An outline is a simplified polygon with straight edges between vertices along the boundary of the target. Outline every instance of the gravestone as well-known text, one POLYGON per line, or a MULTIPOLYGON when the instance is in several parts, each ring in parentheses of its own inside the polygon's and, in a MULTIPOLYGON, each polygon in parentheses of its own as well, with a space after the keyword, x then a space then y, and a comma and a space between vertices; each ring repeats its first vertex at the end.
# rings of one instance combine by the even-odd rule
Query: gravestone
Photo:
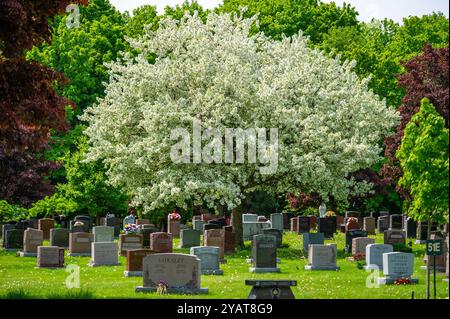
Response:
POLYGON ((336 244, 320 245, 314 244, 309 245, 308 258, 308 265, 304 266, 306 270, 340 270, 336 263, 337 253, 337 248, 336 244))
POLYGON ((347 232, 353 230, 360 230, 361 228, 360 224, 359 223, 357 218, 355 217, 348 217, 347 219, 346 217, 345 230, 347 232))
POLYGON ((222 226, 221 226, 217 224, 205 223, 207 224, 203 224, 203 231, 214 229, 222 229, 222 226))
POLYGON ((357 219, 359 222, 359 220, 361 217, 361 213, 356 211, 346 211, 345 214, 345 218, 352 218, 352 217, 357 219))
POLYGON ((377 244, 373 243, 366 246, 366 268, 370 266, 370 265, 375 266, 377 266, 381 271, 383 268, 383 254, 393 252, 393 246, 391 245, 381 244, 377 244))
POLYGON ((282 246, 282 240, 283 236, 282 231, 273 228, 269 228, 267 229, 263 229, 263 230, 262 234, 267 235, 271 235, 275 237, 276 239, 276 246, 277 248, 281 248, 282 246))
POLYGON ((249 294, 248 299, 296 299, 290 287, 297 285, 297 281, 281 280, 246 280, 245 284, 253 287, 249 294))
POLYGON ((92 254, 92 258, 88 266, 96 267, 94 266, 112 266, 119 265, 118 260, 118 247, 116 243, 112 242, 92 242, 91 247, 92 254))
POLYGON ((403 216, 398 214, 394 214, 389 216, 389 229, 395 230, 394 229, 398 230, 402 230, 403 228, 403 216))
POLYGON ((72 220, 70 223, 70 233, 80 233, 84 232, 85 233, 89 233, 86 230, 87 227, 84 225, 74 225, 72 220))
POLYGON ((119 237, 121 228, 121 218, 109 216, 105 218, 105 222, 106 226, 113 227, 114 229, 114 237, 119 237))
POLYGON ((325 237, 326 238, 330 239, 334 237, 334 234, 336 230, 336 218, 334 217, 321 217, 319 218, 318 231, 319 233, 323 233, 325 237))
POLYGON ((4 244, 4 249, 7 251, 14 251, 23 249, 24 230, 20 229, 9 229, 5 231, 4 244))
MULTIPOLYGON (((423 244, 426 242, 427 238, 428 222, 425 221, 418 224, 417 233, 418 239, 417 237, 416 244, 423 244)), ((437 225, 434 221, 431 226, 431 232, 433 232, 437 230, 437 225)))
POLYGON ((376 223, 376 219, 373 217, 365 217, 363 220, 363 229, 370 235, 375 235, 376 223))
POLYGON ((171 220, 169 216, 168 218, 168 230, 167 232, 173 236, 175 238, 179 238, 180 236, 180 220, 171 220))
POLYGON ((370 212, 370 217, 375 218, 375 226, 377 223, 377 221, 380 215, 380 212, 370 212))
POLYGON ((198 246, 200 245, 200 238, 201 232, 191 229, 183 229, 185 230, 181 230, 180 237, 180 244, 179 248, 188 248, 198 246))
POLYGON ((389 211, 380 211, 379 214, 380 212, 380 216, 389 216, 390 215, 389 211))
MULTIPOLYGON (((317 226, 317 222, 318 220, 316 216, 312 215, 308 215, 308 217, 310 221, 310 230, 315 230, 317 226)), ((334 220, 335 222, 335 219, 334 220)))
POLYGON ((143 258, 147 256, 155 253, 155 252, 149 249, 135 249, 131 250, 127 250, 127 256, 126 269, 124 272, 124 276, 127 277, 142 277, 143 275, 143 258))
POLYGON ((268 228, 270 228, 270 222, 245 222, 242 224, 243 228, 243 236, 244 240, 252 240, 253 236, 258 234, 262 234, 262 230, 268 228))
POLYGON ((203 231, 204 222, 201 220, 193 220, 193 229, 199 231, 203 231))
POLYGON ((150 224, 150 220, 148 219, 136 219, 136 220, 135 224, 138 225, 150 224))
MULTIPOLYGON (((74 220, 71 221, 70 224, 71 227, 78 221, 82 223, 83 223, 83 232, 90 232, 92 225, 91 217, 86 215, 79 215, 75 216, 74 220)), ((71 232, 75 232, 72 228, 71 228, 71 232)))
POLYGON ((290 219, 290 230, 291 232, 295 232, 298 233, 298 218, 296 217, 290 219))
POLYGON ((377 225, 377 229, 379 233, 384 233, 384 231, 388 230, 389 226, 389 216, 381 216, 378 218, 377 225))
POLYGON ((308 256, 309 246, 309 245, 314 244, 323 245, 324 243, 325 238, 323 233, 303 233, 303 253, 306 257, 308 256))
POLYGON ((339 231, 340 230, 342 225, 344 225, 344 233, 345 231, 345 227, 344 220, 345 222, 345 217, 341 215, 336 215, 336 231, 339 231))
POLYGON ((150 246, 150 235, 153 233, 158 232, 158 230, 154 225, 150 224, 143 224, 145 225, 140 225, 139 234, 141 234, 143 237, 143 247, 149 248, 150 246))
POLYGON ((259 273, 280 272, 280 269, 276 267, 276 248, 277 250, 276 241, 276 237, 271 235, 266 235, 262 234, 260 235, 256 235, 253 237, 252 248, 253 266, 250 270, 250 272, 259 273))
POLYGON ((144 274, 143 281, 143 286, 136 287, 136 292, 156 292, 160 283, 164 283, 167 293, 186 294, 191 294, 208 293, 208 288, 201 288, 200 260, 195 255, 175 254, 165 253, 167 254, 154 254, 144 257, 143 262, 143 270, 144 274))
POLYGON ((204 213, 202 214, 201 215, 201 220, 205 221, 204 222, 204 223, 208 223, 211 220, 215 218, 215 215, 208 213, 204 213))
POLYGON ((11 230, 15 229, 15 225, 11 224, 6 224, 2 225, 2 239, 3 239, 2 243, 2 247, 5 247, 6 241, 6 232, 7 230, 11 230))
POLYGON ((386 277, 378 278, 378 284, 382 285, 387 284, 394 284, 396 280, 403 279, 409 279, 411 283, 418 283, 418 279, 412 278, 413 273, 414 269, 414 254, 410 253, 394 252, 389 253, 383 253, 383 272, 386 277))
POLYGON ((50 229, 54 228, 55 227, 55 223, 54 219, 45 218, 43 219, 39 219, 38 224, 38 229, 42 231, 44 240, 49 240, 50 238, 50 229))
POLYGON ((126 252, 127 250, 142 249, 143 247, 143 236, 140 234, 120 234, 119 236, 120 248, 120 255, 122 256, 126 256, 126 252))
POLYGON ((291 220, 294 216, 294 213, 284 212, 282 213, 283 217, 283 224, 284 230, 291 230, 291 220))
POLYGON ((352 239, 352 255, 359 255, 357 254, 365 255, 366 253, 366 246, 370 244, 374 244, 375 242, 376 241, 372 238, 366 237, 358 237, 352 239))
POLYGON ((204 231, 204 246, 210 246, 219 247, 220 251, 219 258, 222 263, 226 262, 224 258, 225 240, 225 230, 221 229, 213 229, 209 230, 204 231))
POLYGON ((417 228, 418 224, 410 217, 406 219, 406 228, 405 226, 406 234, 406 238, 416 238, 417 236, 417 228))
POLYGON ((225 238, 224 249, 224 253, 227 254, 233 254, 235 251, 235 243, 236 245, 235 238, 235 232, 233 232, 233 226, 226 226, 222 228, 226 231, 224 232, 225 238))
POLYGON ((267 220, 268 219, 264 216, 258 216, 257 221, 260 222, 266 222, 267 220))
POLYGON ((406 232, 400 229, 389 229, 384 232, 384 244, 392 244, 390 245, 399 244, 406 244, 406 232))
POLYGON ((91 256, 91 244, 93 241, 93 235, 88 233, 83 232, 81 233, 70 233, 69 238, 69 256, 91 256))
POLYGON ((270 215, 271 224, 272 228, 277 229, 281 231, 283 231, 284 228, 283 223, 283 214, 279 213, 275 213, 270 215))
POLYGON ((114 240, 114 227, 106 226, 97 226, 93 228, 94 242, 113 242, 114 240))
POLYGON ((39 246, 37 250, 37 267, 42 268, 60 268, 64 267, 64 249, 60 247, 52 246, 39 246))
POLYGON ((298 219, 297 224, 297 233, 301 234, 304 233, 308 233, 310 230, 310 218, 306 216, 298 216, 297 219, 298 219))
POLYGON ((345 251, 346 253, 351 251, 352 243, 352 242, 354 238, 363 237, 367 237, 368 235, 368 233, 366 231, 362 230, 351 230, 346 232, 346 240, 345 251))
POLYGON ((42 246, 43 244, 43 231, 34 229, 33 228, 29 228, 24 232, 23 247, 23 252, 20 252, 20 256, 25 257, 37 257, 37 250, 38 246, 42 246))
POLYGON ((160 232, 155 232, 150 235, 150 249, 154 251, 156 253, 171 253, 173 250, 173 242, 172 235, 168 233, 160 232))
POLYGON ((201 274, 206 275, 223 275, 223 270, 220 269, 220 248, 211 246, 199 246, 190 248, 190 254, 197 256, 200 260, 201 265, 200 270, 201 268, 201 274))
POLYGON ((50 230, 50 246, 57 246, 63 248, 68 248, 69 246, 69 230, 65 228, 54 228, 50 230))
POLYGON ((242 218, 243 223, 246 222, 257 222, 258 215, 254 214, 244 214, 243 213, 242 218))
POLYGON ((193 221, 197 220, 201 220, 201 215, 194 215, 192 218, 193 221))

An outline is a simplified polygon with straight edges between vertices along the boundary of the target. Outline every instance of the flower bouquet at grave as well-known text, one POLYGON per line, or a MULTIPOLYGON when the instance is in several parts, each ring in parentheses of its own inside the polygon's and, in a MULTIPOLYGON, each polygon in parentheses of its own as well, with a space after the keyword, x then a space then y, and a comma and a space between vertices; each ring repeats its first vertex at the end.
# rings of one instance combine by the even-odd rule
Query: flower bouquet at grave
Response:
POLYGON ((407 278, 401 278, 403 279, 398 279, 394 281, 394 284, 397 285, 404 285, 411 284, 411 280, 407 278))
POLYGON ((354 261, 358 261, 365 260, 365 254, 361 253, 357 253, 357 254, 352 255, 354 261))
POLYGON ((167 285, 168 287, 167 283, 162 280, 160 280, 160 281, 157 288, 157 293, 160 294, 167 294, 167 285))
POLYGON ((135 224, 126 224, 124 228, 125 232, 128 234, 134 234, 139 232, 139 226, 135 224))
POLYGON ((181 215, 174 210, 168 215, 169 220, 172 221, 177 221, 181 220, 181 215))
POLYGON ((325 215, 325 217, 335 217, 336 215, 337 214, 333 211, 327 211, 325 215))

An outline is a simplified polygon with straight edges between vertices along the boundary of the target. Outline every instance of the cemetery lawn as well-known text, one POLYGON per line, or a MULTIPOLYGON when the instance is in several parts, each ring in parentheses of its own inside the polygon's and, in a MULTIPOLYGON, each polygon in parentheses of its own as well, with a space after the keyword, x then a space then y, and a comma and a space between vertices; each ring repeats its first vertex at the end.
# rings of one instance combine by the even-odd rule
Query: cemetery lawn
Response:
MULTIPOLYGON (((345 242, 345 234, 337 233, 334 240, 326 240, 326 243, 336 242, 338 246, 338 255, 337 264, 341 269, 337 271, 308 271, 303 269, 307 262, 301 252, 302 236, 289 232, 284 234, 283 241, 288 247, 278 249, 278 257, 282 259, 278 266, 282 272, 277 274, 249 274, 249 266, 245 259, 251 256, 250 242, 246 242, 246 248, 226 257, 228 263, 220 265, 224 272, 224 276, 202 275, 201 286, 210 290, 207 295, 164 295, 135 293, 135 287, 142 284, 142 278, 136 277, 126 278, 123 274, 126 263, 125 257, 119 257, 120 266, 88 267, 89 257, 65 257, 65 265, 74 264, 80 266, 80 288, 66 289, 66 278, 71 274, 64 269, 36 269, 36 258, 24 257, 17 257, 15 252, 7 252, 0 248, 0 298, 118 298, 183 298, 246 299, 251 287, 245 285, 245 279, 279 279, 296 280, 298 285, 292 289, 297 299, 410 299, 413 292, 416 299, 426 298, 426 271, 419 268, 423 265, 424 245, 412 245, 415 256, 414 277, 419 279, 419 285, 396 285, 371 288, 366 287, 366 281, 371 273, 363 269, 361 264, 349 261, 343 251, 345 242)), ((448 283, 444 282, 445 275, 437 272, 437 298, 448 298, 448 283)), ((175 249, 175 253, 189 253, 189 249, 175 249)), ((376 236, 376 243, 383 243, 382 234, 376 236)), ((175 238, 174 247, 178 246, 179 240, 175 238)))

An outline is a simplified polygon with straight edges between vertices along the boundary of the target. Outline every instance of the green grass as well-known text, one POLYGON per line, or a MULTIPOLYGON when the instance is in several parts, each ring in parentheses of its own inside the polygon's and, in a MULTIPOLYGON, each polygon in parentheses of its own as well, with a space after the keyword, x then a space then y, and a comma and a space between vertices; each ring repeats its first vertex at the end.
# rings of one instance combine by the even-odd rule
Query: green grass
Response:
MULTIPOLYGON (((246 242, 245 248, 226 258, 228 262, 220 266, 224 271, 224 276, 202 275, 201 286, 209 289, 209 294, 196 296, 145 294, 134 292, 135 287, 142 284, 142 278, 126 278, 123 274, 126 263, 125 257, 119 257, 120 266, 104 267, 88 267, 89 257, 66 257, 65 265, 74 264, 80 266, 80 288, 66 289, 66 279, 70 274, 64 269, 36 269, 36 258, 16 257, 15 253, 0 250, 0 298, 18 299, 31 298, 61 298, 80 299, 103 298, 204 298, 225 299, 246 298, 251 288, 245 285, 245 279, 280 279, 297 280, 298 285, 292 289, 297 299, 352 299, 356 298, 379 299, 410 299, 413 291, 416 299, 426 298, 426 272, 419 267, 423 265, 424 245, 412 245, 415 256, 414 277, 419 279, 419 284, 400 286, 381 286, 377 288, 366 288, 366 279, 369 274, 356 263, 348 261, 343 252, 345 241, 344 234, 336 234, 335 239, 326 241, 327 243, 336 242, 339 250, 338 261, 339 271, 308 271, 303 269, 307 262, 301 253, 302 241, 301 236, 289 232, 284 235, 283 242, 289 245, 277 251, 282 263, 278 265, 282 272, 278 274, 249 274, 249 266, 244 259, 251 256, 250 242, 246 242)), ((444 274, 437 273, 437 298, 448 298, 448 284, 443 282, 444 274)), ((376 243, 383 243, 382 235, 376 235, 376 243)), ((173 249, 179 253, 189 253, 189 249, 173 249)), ((178 238, 174 242, 174 247, 178 246, 178 238)))

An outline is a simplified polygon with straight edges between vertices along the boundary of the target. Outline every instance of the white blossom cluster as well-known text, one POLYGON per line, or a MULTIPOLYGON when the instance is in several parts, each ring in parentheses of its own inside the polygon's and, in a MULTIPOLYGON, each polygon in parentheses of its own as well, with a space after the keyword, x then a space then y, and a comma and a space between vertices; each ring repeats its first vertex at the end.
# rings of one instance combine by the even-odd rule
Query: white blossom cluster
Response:
POLYGON ((256 20, 223 14, 210 13, 205 23, 196 15, 187 15, 180 21, 165 18, 156 32, 148 29, 144 36, 129 42, 140 53, 137 57, 125 56, 122 60, 109 64, 110 81, 106 88, 106 95, 81 118, 90 124, 86 132, 92 145, 87 155, 87 160, 104 160, 111 184, 121 186, 133 196, 135 205, 142 205, 145 212, 171 204, 186 207, 187 203, 206 204, 211 207, 220 204, 233 208, 239 205, 246 192, 260 188, 276 193, 319 192, 325 201, 331 194, 338 200, 346 200, 350 191, 357 194, 369 191, 371 185, 347 179, 349 173, 371 166, 380 159, 381 149, 380 139, 397 125, 398 115, 367 88, 368 79, 360 80, 352 70, 353 63, 343 63, 307 46, 307 39, 301 34, 276 42, 260 33, 250 36, 249 31, 256 20), (200 120, 203 128, 243 128, 279 128, 278 170, 273 174, 261 175, 257 163, 240 164, 174 164, 170 158, 170 149, 174 142, 170 139, 171 131, 177 128, 191 129, 194 119, 200 120), (156 55, 156 62, 149 63, 149 55, 156 55))

